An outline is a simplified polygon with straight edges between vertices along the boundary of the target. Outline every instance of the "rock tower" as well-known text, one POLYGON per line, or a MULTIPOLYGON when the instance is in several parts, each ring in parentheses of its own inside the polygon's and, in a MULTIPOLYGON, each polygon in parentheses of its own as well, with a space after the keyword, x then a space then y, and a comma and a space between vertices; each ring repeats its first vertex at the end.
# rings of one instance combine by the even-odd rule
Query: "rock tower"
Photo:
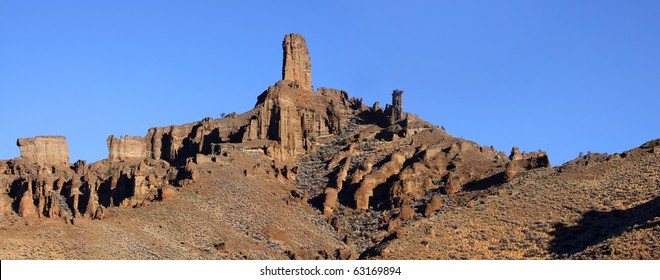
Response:
POLYGON ((390 124, 393 124, 403 119, 404 115, 403 116, 402 100, 402 96, 404 92, 401 90, 394 90, 392 94, 392 113, 390 117, 390 124))
POLYGON ((314 90, 311 79, 311 65, 309 53, 305 39, 302 35, 292 33, 285 36, 282 46, 283 46, 283 63, 282 80, 294 81, 299 83, 302 89, 312 91, 314 90))

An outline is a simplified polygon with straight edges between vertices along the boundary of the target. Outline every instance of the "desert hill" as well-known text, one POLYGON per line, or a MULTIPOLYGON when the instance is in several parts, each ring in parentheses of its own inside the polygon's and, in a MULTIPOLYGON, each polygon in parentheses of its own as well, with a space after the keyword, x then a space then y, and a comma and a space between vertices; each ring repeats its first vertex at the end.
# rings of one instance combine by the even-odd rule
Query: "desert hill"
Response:
POLYGON ((510 182, 481 191, 469 192, 449 198, 440 212, 427 219, 420 219, 404 229, 396 232, 386 241, 373 248, 365 257, 401 259, 412 258, 447 259, 658 259, 660 255, 660 229, 659 225, 660 206, 658 195, 660 188, 659 141, 655 140, 630 151, 615 155, 589 154, 553 169, 541 169, 527 172, 510 182))
POLYGON ((71 164, 65 137, 45 136, 17 140, 22 157, 0 162, 0 229, 2 233, 0 259, 353 259, 362 258, 405 259, 525 259, 588 258, 658 259, 658 204, 660 149, 658 139, 625 153, 613 155, 590 154, 553 169, 545 151, 523 152, 514 147, 509 155, 451 135, 403 109, 404 91, 394 89, 391 103, 382 108, 378 103, 369 106, 342 90, 312 87, 311 59, 303 37, 294 33, 284 36, 282 79, 259 95, 254 109, 242 114, 233 113, 219 119, 208 118, 189 124, 150 129, 145 136, 108 137, 108 158, 91 164, 81 161, 71 164))

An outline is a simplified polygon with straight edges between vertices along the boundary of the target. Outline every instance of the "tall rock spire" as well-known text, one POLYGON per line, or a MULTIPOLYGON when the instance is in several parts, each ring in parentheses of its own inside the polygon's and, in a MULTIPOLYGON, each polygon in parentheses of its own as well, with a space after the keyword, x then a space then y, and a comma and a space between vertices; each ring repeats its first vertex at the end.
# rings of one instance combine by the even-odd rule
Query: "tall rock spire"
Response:
POLYGON ((394 90, 392 94, 392 112, 390 118, 390 125, 392 125, 397 122, 403 119, 404 118, 403 107, 403 98, 402 96, 404 92, 401 90, 394 90))
POLYGON ((302 35, 292 33, 285 36, 282 46, 283 46, 283 63, 282 80, 295 81, 299 83, 302 89, 312 91, 314 90, 311 79, 311 65, 309 53, 305 39, 302 35))

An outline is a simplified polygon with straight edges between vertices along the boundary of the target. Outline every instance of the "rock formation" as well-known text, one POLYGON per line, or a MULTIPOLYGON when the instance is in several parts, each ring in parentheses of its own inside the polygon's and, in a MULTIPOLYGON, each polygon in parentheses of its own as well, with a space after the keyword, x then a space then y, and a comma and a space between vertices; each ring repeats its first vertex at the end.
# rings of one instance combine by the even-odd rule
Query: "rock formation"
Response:
POLYGON ((233 114, 221 119, 207 118, 199 122, 182 125, 150 129, 145 137, 125 137, 120 139, 110 136, 107 141, 110 160, 117 162, 138 158, 162 159, 173 165, 183 166, 187 158, 194 157, 198 154, 208 155, 221 153, 218 149, 227 143, 237 144, 242 149, 260 151, 276 160, 279 166, 284 166, 296 156, 311 150, 318 139, 342 132, 349 121, 346 116, 354 115, 356 110, 365 110, 361 105, 356 104, 357 100, 350 100, 346 92, 327 88, 320 88, 316 94, 306 94, 313 92, 311 81, 311 65, 305 39, 298 34, 290 34, 285 37, 283 44, 284 54, 283 79, 270 87, 258 97, 258 101, 254 109, 242 115, 233 114))
MULTIPOLYGON (((423 198, 430 192, 442 190, 447 194, 457 193, 466 185, 502 171, 509 159, 499 157, 493 148, 485 149, 474 143, 455 139, 416 116, 403 113, 403 90, 392 91, 392 102, 383 111, 377 103, 368 108, 357 98, 350 98, 345 91, 321 87, 314 93, 311 81, 311 65, 305 39, 298 34, 289 34, 283 39, 283 78, 258 96, 255 108, 241 115, 233 113, 218 119, 208 118, 188 124, 151 128, 144 137, 107 137, 108 159, 89 165, 82 161, 70 166, 64 137, 42 137, 18 140, 23 157, 29 161, 9 161, 4 164, 3 187, 14 195, 4 200, 21 207, 12 211, 27 215, 72 218, 100 218, 106 207, 136 207, 153 201, 174 199, 176 192, 175 186, 185 186, 197 181, 203 176, 196 166, 219 163, 241 151, 263 156, 272 160, 272 167, 244 169, 244 176, 262 172, 291 181, 296 181, 300 156, 331 148, 330 143, 344 147, 328 158, 323 171, 327 173, 328 183, 311 192, 314 196, 323 195, 321 209, 327 217, 333 216, 336 209, 342 205, 362 210, 372 207, 380 209, 406 209, 406 218, 411 218, 412 202, 423 198), (39 171, 36 177, 24 171, 33 168, 31 164, 61 164, 57 169, 39 171)), ((530 160, 509 166, 538 166, 530 160)), ((437 207, 437 198, 428 206, 429 212, 437 207)), ((300 204, 307 205, 307 195, 305 191, 300 204)))
POLYGON ((17 140, 17 144, 20 150, 21 157, 37 164, 44 165, 70 164, 68 146, 66 142, 66 138, 62 136, 38 136, 34 138, 23 138, 17 140))
POLYGON ((134 207, 153 201, 161 199, 170 199, 172 195, 171 189, 160 191, 164 188, 171 188, 171 178, 176 178, 177 170, 172 170, 167 162, 148 159, 141 159, 140 164, 119 162, 113 162, 105 160, 88 165, 83 161, 79 161, 74 164, 61 164, 45 167, 40 164, 20 158, 0 162, 0 195, 2 204, 16 205, 14 209, 2 207, 4 214, 14 212, 23 217, 39 217, 60 218, 66 221, 70 221, 75 218, 85 218, 90 219, 101 218, 105 208, 117 206, 126 207, 134 207))
POLYGON ((404 118, 403 107, 403 91, 401 90, 394 90, 392 94, 392 106, 390 118, 390 125, 393 125, 404 118))
POLYGON ((521 153, 519 148, 514 147, 509 158, 511 161, 507 164, 504 176, 504 181, 509 182, 519 174, 524 171, 539 168, 547 168, 551 167, 551 165, 547 153, 542 151, 527 153, 521 153))
POLYGON ((131 137, 127 136, 119 139, 113 136, 109 136, 107 140, 109 155, 108 159, 112 161, 123 161, 127 159, 134 158, 146 158, 151 156, 147 143, 142 137, 131 137))
POLYGON ((311 65, 309 53, 304 36, 297 34, 289 34, 286 35, 282 44, 283 50, 283 61, 282 80, 297 82, 303 91, 314 91, 311 79, 311 65))
POLYGON ((431 200, 427 203, 425 207, 424 214, 427 217, 431 216, 433 213, 441 208, 443 203, 443 199, 438 195, 434 195, 431 200))

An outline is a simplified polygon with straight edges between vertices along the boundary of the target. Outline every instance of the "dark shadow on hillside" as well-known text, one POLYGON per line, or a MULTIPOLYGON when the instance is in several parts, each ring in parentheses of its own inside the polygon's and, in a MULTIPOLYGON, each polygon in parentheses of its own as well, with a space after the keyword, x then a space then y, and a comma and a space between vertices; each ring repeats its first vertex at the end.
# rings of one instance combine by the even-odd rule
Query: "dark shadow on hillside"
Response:
POLYGON ((464 191, 478 191, 487 189, 494 186, 502 184, 504 181, 504 172, 500 172, 493 175, 489 177, 473 182, 466 184, 463 188, 464 191))
POLYGON ((360 255, 359 260, 365 260, 369 258, 376 257, 381 255, 381 250, 391 241, 397 239, 398 234, 395 232, 386 237, 375 245, 371 247, 366 250, 360 255))
POLYGON ((561 257, 569 256, 582 251, 591 246, 599 243, 610 238, 631 230, 636 226, 639 228, 649 228, 657 225, 658 223, 648 222, 656 217, 660 216, 660 197, 656 197, 655 199, 630 209, 626 210, 615 210, 607 212, 591 211, 584 214, 578 225, 571 227, 567 227, 563 224, 554 225, 555 229, 550 233, 554 238, 550 245, 550 250, 554 253, 561 257))

